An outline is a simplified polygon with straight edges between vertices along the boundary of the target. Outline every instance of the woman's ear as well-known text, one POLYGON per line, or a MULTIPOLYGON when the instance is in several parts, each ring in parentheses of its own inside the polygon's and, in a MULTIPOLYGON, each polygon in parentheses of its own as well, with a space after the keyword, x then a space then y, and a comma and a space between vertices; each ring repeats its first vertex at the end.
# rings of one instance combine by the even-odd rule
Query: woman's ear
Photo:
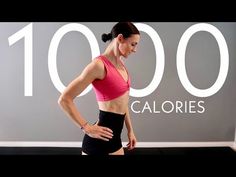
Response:
POLYGON ((117 37, 117 39, 119 43, 123 43, 124 39, 123 35, 121 34, 120 33, 117 37))

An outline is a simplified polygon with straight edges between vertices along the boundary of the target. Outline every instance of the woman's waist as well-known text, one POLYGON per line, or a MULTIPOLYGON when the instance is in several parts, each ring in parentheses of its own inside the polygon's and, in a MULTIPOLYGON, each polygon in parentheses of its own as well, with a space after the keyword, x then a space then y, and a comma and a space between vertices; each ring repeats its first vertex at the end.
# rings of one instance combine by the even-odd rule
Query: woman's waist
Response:
POLYGON ((99 110, 99 116, 98 125, 101 126, 107 127, 111 129, 112 129, 114 135, 115 134, 120 134, 123 128, 125 116, 126 115, 125 113, 123 114, 116 113, 102 110, 99 110))
POLYGON ((118 114, 125 114, 127 109, 128 104, 124 103, 115 103, 110 101, 108 102, 98 102, 99 110, 102 110, 106 112, 110 112, 118 114))

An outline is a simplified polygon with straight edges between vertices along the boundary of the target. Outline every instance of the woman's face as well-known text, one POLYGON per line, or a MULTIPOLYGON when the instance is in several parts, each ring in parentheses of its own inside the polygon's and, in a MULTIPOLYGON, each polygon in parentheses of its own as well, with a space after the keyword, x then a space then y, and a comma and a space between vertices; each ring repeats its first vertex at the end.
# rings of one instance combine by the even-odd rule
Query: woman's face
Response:
POLYGON ((121 55, 126 58, 133 52, 136 52, 138 43, 139 43, 140 37, 140 35, 139 34, 136 34, 132 35, 128 38, 124 39, 122 35, 119 39, 120 43, 119 44, 119 50, 121 55))

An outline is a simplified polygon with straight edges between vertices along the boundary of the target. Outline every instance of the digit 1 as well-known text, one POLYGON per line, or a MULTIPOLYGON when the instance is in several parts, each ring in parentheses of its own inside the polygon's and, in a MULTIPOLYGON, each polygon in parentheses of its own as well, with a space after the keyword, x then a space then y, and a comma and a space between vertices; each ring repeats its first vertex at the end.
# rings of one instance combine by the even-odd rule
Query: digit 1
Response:
POLYGON ((32 96, 33 94, 33 83, 32 85, 33 79, 33 67, 32 69, 33 61, 33 38, 32 31, 33 27, 32 23, 30 23, 22 29, 17 32, 8 38, 8 41, 10 46, 17 42, 18 41, 23 38, 24 40, 24 47, 25 45, 24 52, 24 96, 32 96))

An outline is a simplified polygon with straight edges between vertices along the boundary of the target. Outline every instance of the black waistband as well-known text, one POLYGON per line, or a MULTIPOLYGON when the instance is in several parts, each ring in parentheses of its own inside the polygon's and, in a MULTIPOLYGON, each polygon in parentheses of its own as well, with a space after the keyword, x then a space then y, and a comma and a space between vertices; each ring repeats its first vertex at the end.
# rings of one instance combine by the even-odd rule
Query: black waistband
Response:
POLYGON ((99 112, 105 114, 110 114, 111 115, 124 117, 126 114, 126 113, 121 114, 119 113, 112 112, 106 111, 100 109, 99 112))

